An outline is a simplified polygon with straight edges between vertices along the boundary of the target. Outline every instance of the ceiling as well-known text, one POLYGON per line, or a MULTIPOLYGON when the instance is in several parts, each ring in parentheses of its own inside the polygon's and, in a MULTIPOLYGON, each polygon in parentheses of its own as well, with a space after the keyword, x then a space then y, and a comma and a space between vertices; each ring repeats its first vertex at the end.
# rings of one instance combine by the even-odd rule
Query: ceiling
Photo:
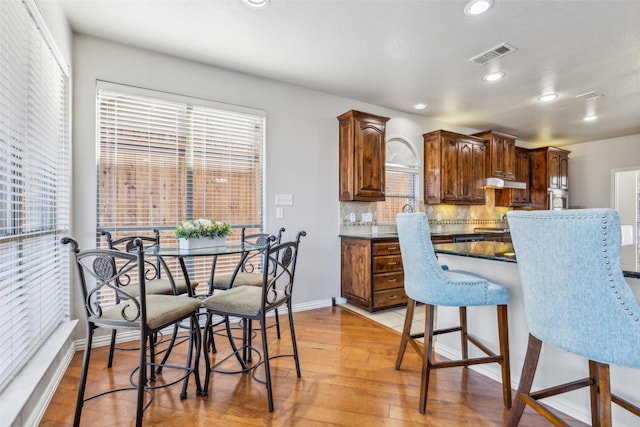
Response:
POLYGON ((561 145, 612 138, 640 133, 640 0, 495 0, 495 6, 482 16, 470 17, 462 13, 467 0, 273 0, 265 9, 252 9, 241 0, 59 0, 74 31, 204 63, 290 83, 479 130, 491 129, 511 133, 534 145, 561 145), (469 59, 504 43, 518 50, 481 66, 469 59), (496 82, 484 82, 481 77, 489 71, 503 71, 506 77, 496 82), (556 92, 559 96, 554 102, 540 103, 535 97, 546 92, 556 92), (587 101, 576 96, 595 91, 605 96, 587 101), (600 118, 589 123, 582 120, 587 113, 596 113, 600 118), (413 110, 414 103, 427 103, 425 110, 413 110))

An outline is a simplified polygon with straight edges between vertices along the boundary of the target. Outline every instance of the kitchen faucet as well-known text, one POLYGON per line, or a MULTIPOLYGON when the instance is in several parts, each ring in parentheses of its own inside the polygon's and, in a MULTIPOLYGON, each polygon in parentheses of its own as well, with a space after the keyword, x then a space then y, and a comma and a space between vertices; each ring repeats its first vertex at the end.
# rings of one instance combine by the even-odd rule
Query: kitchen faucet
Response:
POLYGON ((410 204, 406 203, 402 208, 402 212, 407 213, 412 213, 414 212, 413 208, 410 204))

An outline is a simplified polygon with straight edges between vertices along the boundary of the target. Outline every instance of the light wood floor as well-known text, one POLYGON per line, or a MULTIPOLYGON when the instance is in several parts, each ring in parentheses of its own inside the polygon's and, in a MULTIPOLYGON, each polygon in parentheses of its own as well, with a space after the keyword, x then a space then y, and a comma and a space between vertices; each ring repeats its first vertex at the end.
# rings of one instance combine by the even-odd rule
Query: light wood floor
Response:
MULTIPOLYGON (((501 385, 469 369, 453 368, 436 371, 432 377, 426 415, 420 414, 417 408, 420 382, 420 359, 409 347, 401 371, 393 369, 400 336, 397 332, 344 308, 339 306, 294 313, 301 362, 302 378, 296 377, 292 358, 275 359, 272 364, 275 411, 268 413, 265 387, 251 378, 250 374, 213 374, 207 397, 197 396, 192 381, 187 399, 179 400, 181 384, 156 391, 153 402, 144 415, 145 426, 196 426, 205 424, 231 426, 407 426, 415 425, 443 426, 502 426, 510 413, 502 407, 501 385)), ((87 402, 83 408, 82 426, 132 426, 135 413, 134 392, 126 391, 112 394, 87 402)), ((136 351, 117 351, 113 369, 106 369, 107 347, 93 349, 88 386, 88 394, 118 385, 127 385, 129 373, 136 362, 136 351)), ((77 352, 41 421, 41 426, 63 426, 72 425, 82 352, 77 352)), ((270 352, 290 353, 286 316, 282 316, 283 337, 279 342, 275 337, 275 331, 271 331, 270 352)), ((527 408, 520 426, 549 426, 544 419, 527 408)), ((229 348, 223 336, 216 339, 219 351, 212 359, 227 354, 229 348)), ((567 422, 574 426, 584 425, 568 418, 567 422)), ((184 357, 184 348, 176 352, 177 357, 184 357)))

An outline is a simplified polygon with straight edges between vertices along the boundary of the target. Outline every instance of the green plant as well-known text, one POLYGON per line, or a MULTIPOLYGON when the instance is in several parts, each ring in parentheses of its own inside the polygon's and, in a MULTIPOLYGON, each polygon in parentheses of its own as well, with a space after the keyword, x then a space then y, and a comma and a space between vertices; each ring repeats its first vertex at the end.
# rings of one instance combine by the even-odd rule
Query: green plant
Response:
POLYGON ((174 231, 174 235, 178 238, 190 239, 191 238, 208 238, 225 237, 233 234, 230 224, 225 222, 219 222, 208 219, 191 219, 179 224, 174 231))

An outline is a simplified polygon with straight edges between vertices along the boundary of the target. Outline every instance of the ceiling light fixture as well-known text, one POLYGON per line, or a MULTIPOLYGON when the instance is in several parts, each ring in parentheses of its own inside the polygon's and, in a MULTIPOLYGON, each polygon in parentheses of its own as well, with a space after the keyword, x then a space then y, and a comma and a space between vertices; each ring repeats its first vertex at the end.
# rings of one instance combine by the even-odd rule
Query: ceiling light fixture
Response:
POLYGON ((556 93, 546 93, 548 94, 543 94, 537 97, 537 100, 541 102, 549 102, 554 100, 560 96, 556 93))
POLYGON ((596 115, 588 115, 583 118, 583 121, 593 121, 597 119, 599 117, 596 115))
POLYGON ((494 4, 494 0, 472 0, 465 6, 464 11, 465 15, 470 16, 477 16, 482 14, 488 11, 494 4))
POLYGON ((481 78, 485 81, 490 81, 488 82, 496 81, 501 79, 505 76, 505 72, 493 72, 485 75, 481 78))
POLYGON ((264 8, 268 6, 270 2, 270 0, 244 0, 244 3, 254 8, 264 8))
POLYGON ((425 109, 427 106, 426 104, 422 103, 418 103, 413 106, 414 109, 419 110, 425 109))

